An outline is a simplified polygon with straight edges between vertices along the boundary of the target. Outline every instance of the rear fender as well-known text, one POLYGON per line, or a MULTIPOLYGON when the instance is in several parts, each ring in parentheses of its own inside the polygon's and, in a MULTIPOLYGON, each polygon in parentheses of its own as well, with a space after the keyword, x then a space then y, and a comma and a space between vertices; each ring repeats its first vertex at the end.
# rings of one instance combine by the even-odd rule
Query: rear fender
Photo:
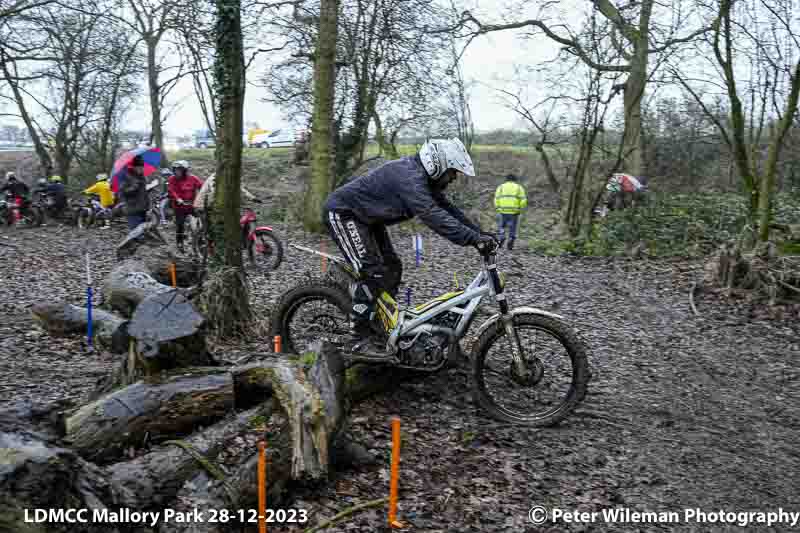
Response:
MULTIPOLYGON (((519 307, 510 311, 511 317, 521 314, 531 314, 564 320, 563 316, 533 307, 519 307)), ((496 313, 484 322, 479 328, 475 334, 476 338, 481 336, 486 329, 502 318, 500 313, 496 313)))
POLYGON ((266 231, 273 232, 273 228, 266 226, 255 227, 247 236, 247 239, 253 242, 258 231, 266 231))

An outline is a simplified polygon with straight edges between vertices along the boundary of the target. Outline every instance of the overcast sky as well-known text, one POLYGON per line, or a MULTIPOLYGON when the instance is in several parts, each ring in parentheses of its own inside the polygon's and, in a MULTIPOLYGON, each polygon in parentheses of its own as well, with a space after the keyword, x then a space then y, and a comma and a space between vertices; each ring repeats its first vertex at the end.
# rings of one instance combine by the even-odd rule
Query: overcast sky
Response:
MULTIPOLYGON (((502 79, 512 77, 514 64, 528 65, 552 56, 556 49, 555 44, 544 37, 537 38, 535 42, 519 39, 519 31, 507 31, 487 35, 474 40, 463 57, 463 69, 466 80, 474 82, 470 102, 476 129, 482 131, 500 128, 523 127, 513 112, 507 109, 499 99, 496 87, 503 86, 502 79)), ((189 134, 204 127, 199 105, 194 97, 191 80, 187 78, 175 89, 172 102, 180 102, 179 108, 172 113, 165 127, 169 135, 189 134)), ((277 106, 260 101, 265 95, 264 89, 250 85, 247 89, 244 116, 245 122, 258 122, 262 128, 275 129, 289 124, 277 106)), ((149 116, 146 99, 143 94, 136 110, 130 114, 128 124, 131 129, 149 130, 149 116)), ((254 68, 250 76, 257 76, 260 69, 254 68)), ((499 4, 493 0, 482 0, 482 4, 486 3, 499 4)))

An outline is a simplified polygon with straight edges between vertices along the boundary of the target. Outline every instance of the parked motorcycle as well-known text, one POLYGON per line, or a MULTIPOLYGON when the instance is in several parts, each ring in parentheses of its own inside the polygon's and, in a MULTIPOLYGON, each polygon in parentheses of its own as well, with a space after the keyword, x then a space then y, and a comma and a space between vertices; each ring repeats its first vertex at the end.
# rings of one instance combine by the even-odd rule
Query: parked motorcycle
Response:
POLYGON ((41 208, 36 204, 28 200, 23 199, 22 203, 18 204, 16 196, 12 192, 7 192, 4 200, 0 201, 0 223, 10 226, 20 225, 22 227, 39 227, 42 223, 44 218, 44 214, 41 208))
MULTIPOLYGON (((276 270, 282 262, 283 254, 283 247, 271 226, 258 226, 256 212, 249 208, 244 208, 240 219, 242 251, 244 255, 245 263, 252 268, 261 268, 267 270, 276 270)), ((202 256, 208 247, 213 247, 213 242, 208 241, 204 221, 202 217, 191 215, 187 221, 187 225, 192 252, 198 256, 202 256)))
POLYGON ((43 190, 38 190, 34 192, 35 198, 34 204, 42 211, 42 221, 49 219, 64 223, 75 224, 75 219, 73 209, 71 206, 71 202, 68 198, 66 207, 60 208, 56 206, 56 200, 53 193, 49 193, 43 190))

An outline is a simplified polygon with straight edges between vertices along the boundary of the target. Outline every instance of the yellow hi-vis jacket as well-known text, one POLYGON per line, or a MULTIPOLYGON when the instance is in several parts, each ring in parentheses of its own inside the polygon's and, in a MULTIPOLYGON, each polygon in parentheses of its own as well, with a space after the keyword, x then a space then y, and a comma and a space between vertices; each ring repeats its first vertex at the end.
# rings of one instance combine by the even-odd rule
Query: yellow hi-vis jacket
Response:
POLYGON ((512 181, 506 181, 497 188, 495 195, 495 205, 497 213, 502 214, 519 214, 521 210, 527 207, 527 199, 525 191, 523 187, 517 183, 512 181))

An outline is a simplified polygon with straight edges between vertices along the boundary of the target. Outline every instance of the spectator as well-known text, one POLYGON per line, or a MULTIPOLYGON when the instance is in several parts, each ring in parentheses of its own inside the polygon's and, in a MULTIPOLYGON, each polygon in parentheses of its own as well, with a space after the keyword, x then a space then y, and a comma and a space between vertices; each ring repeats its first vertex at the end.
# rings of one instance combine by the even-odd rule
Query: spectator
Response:
POLYGON ((149 198, 147 193, 145 176, 144 175, 144 159, 140 156, 135 156, 129 163, 124 181, 121 188, 121 197, 125 204, 125 210, 127 217, 129 231, 132 230, 145 222, 147 212, 149 205, 149 198))
POLYGON ((497 214, 498 238, 501 248, 505 240, 505 228, 508 227, 508 244, 507 249, 512 251, 516 235, 519 216, 522 211, 527 208, 527 199, 525 190, 518 182, 518 178, 512 174, 507 174, 505 182, 496 189, 495 198, 495 206, 497 214))

